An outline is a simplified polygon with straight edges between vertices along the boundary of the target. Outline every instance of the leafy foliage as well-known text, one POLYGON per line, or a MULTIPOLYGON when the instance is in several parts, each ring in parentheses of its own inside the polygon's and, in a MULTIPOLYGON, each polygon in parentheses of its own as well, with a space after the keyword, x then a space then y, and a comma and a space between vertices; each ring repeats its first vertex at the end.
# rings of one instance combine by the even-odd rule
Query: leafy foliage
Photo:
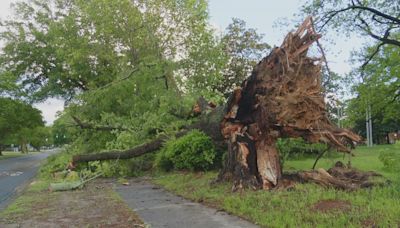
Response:
POLYGON ((89 172, 101 172, 103 175, 103 177, 133 177, 141 175, 145 172, 150 171, 153 167, 154 160, 155 154, 149 154, 140 157, 127 160, 103 161, 99 162, 99 161, 90 162, 88 169, 83 169, 83 171, 89 172))
MULTIPOLYGON (((227 92, 232 88, 232 84, 221 86, 226 74, 233 75, 233 62, 239 63, 234 70, 243 73, 239 76, 244 78, 267 45, 261 41, 262 37, 253 29, 246 29, 243 21, 235 19, 224 37, 217 37, 209 24, 207 1, 147 0, 96 0, 92 1, 76 0, 61 1, 57 0, 22 1, 14 6, 15 16, 2 22, 0 37, 4 44, 3 52, 0 58, 1 73, 0 92, 17 95, 34 101, 56 96, 66 99, 66 109, 54 124, 53 133, 54 144, 58 145, 69 143, 81 144, 80 149, 82 153, 91 153, 109 149, 126 149, 142 143, 161 134, 172 134, 185 125, 189 124, 188 116, 196 99, 201 96, 216 103, 223 103, 227 92), (114 130, 106 131, 87 128, 79 129, 72 116, 91 126, 111 126, 114 130)), ((237 84, 242 78, 236 78, 237 84)))
POLYGON ((73 126, 74 124, 73 120, 69 118, 71 116, 69 116, 65 113, 61 113, 58 117, 54 122, 52 126, 52 134, 54 145, 59 146, 61 146, 65 144, 69 144, 73 142, 79 134, 77 129, 73 126))
POLYGON ((26 152, 26 145, 31 139, 36 144, 40 144, 40 141, 46 138, 42 138, 38 139, 38 134, 41 131, 44 124, 41 113, 38 109, 32 107, 32 106, 21 101, 0 97, 0 145, 5 144, 20 144, 23 152, 26 152))
POLYGON ((397 142, 395 145, 395 150, 398 150, 396 151, 384 151, 384 150, 380 152, 379 157, 380 161, 384 164, 385 169, 390 170, 388 171, 399 172, 400 170, 400 142, 397 142))
POLYGON ((14 18, 4 21, 1 37, 5 44, 0 60, 4 74, 0 74, 1 82, 10 82, 18 87, 19 95, 27 97, 32 100, 40 100, 50 96, 60 96, 67 99, 67 107, 62 120, 55 122, 55 144, 69 143, 76 138, 86 145, 83 152, 92 152, 108 149, 122 149, 136 145, 162 132, 167 133, 175 130, 184 123, 199 92, 206 94, 216 82, 217 75, 224 62, 220 61, 218 44, 207 24, 207 3, 203 1, 194 1, 158 0, 144 1, 116 0, 75 1, 42 0, 18 3, 15 8, 16 14, 14 18), (72 120, 72 116, 77 117, 84 122, 95 125, 110 126, 126 130, 117 130, 110 132, 98 132, 94 129, 70 130, 71 126, 76 125, 72 120))
POLYGON ((307 15, 313 15, 316 19, 316 27, 320 30, 335 30, 349 35, 352 31, 372 38, 381 43, 400 46, 399 38, 394 35, 399 32, 399 27, 400 21, 398 13, 400 5, 399 1, 371 0, 358 1, 348 0, 337 1, 335 0, 308 0, 303 6, 302 11, 307 15))
POLYGON ((37 150, 41 151, 40 150, 40 148, 44 146, 49 146, 53 145, 52 130, 52 128, 50 127, 37 127, 35 128, 30 130, 28 140, 29 138, 29 144, 37 150))
MULTIPOLYGON (((373 133, 374 141, 380 143, 386 143, 385 138, 389 132, 396 131, 400 128, 400 80, 399 75, 400 69, 397 63, 400 59, 399 52, 400 48, 396 46, 387 46, 381 49, 364 69, 360 70, 356 70, 349 76, 354 79, 361 75, 360 81, 354 85, 353 90, 357 97, 349 101, 347 111, 348 119, 347 125, 354 128, 361 134, 365 136, 365 114, 367 107, 371 107, 373 126, 373 133)), ((362 52, 369 53, 373 52, 375 46, 365 48, 362 52)))
POLYGON ((157 154, 156 162, 156 166, 162 169, 167 171, 172 169, 183 170, 209 170, 214 166, 218 156, 217 151, 214 146, 213 143, 209 137, 203 133, 197 130, 193 130, 193 131, 182 137, 178 139, 169 141, 165 145, 164 149, 157 154))
POLYGON ((246 27, 246 22, 237 18, 233 18, 232 23, 227 26, 226 31, 221 40, 223 46, 223 50, 227 57, 228 61, 223 73, 223 78, 218 86, 218 90, 227 97, 228 97, 233 89, 241 84, 246 77, 248 77, 256 64, 262 57, 270 47, 267 43, 263 42, 263 35, 257 33, 256 29, 246 27))
MULTIPOLYGON (((353 98, 347 102, 347 107, 345 116, 348 117, 344 122, 344 126, 352 128, 361 135, 366 136, 365 127, 365 121, 366 111, 370 106, 372 110, 373 134, 374 142, 381 143, 386 143, 385 138, 389 132, 399 129, 399 85, 397 64, 400 45, 399 27, 400 21, 398 10, 400 6, 398 1, 369 0, 363 1, 359 1, 345 0, 341 1, 327 0, 308 0, 302 7, 302 13, 301 18, 305 15, 312 15, 315 19, 315 26, 320 33, 328 34, 332 34, 331 37, 343 34, 350 36, 358 35, 373 41, 360 50, 354 53, 352 58, 354 65, 358 63, 361 65, 359 69, 354 69, 341 85, 349 89, 353 86, 353 98)), ((332 120, 337 120, 336 116, 331 114, 332 120)), ((336 113, 335 106, 330 110, 336 113)))
POLYGON ((67 167, 68 163, 71 159, 73 154, 67 147, 65 150, 59 153, 51 155, 52 156, 47 157, 46 161, 41 167, 39 171, 39 174, 42 179, 52 179, 55 172, 63 171, 67 167))

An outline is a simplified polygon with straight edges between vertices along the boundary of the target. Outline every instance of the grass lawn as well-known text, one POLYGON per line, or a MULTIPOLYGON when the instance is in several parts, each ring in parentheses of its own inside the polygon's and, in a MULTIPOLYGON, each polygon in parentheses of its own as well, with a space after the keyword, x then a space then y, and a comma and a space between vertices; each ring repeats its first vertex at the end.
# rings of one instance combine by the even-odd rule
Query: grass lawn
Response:
MULTIPOLYGON (((375 171, 391 179, 399 178, 398 174, 388 171, 384 169, 383 164, 378 158, 380 153, 385 151, 391 151, 400 153, 400 149, 394 145, 376 145, 378 146, 371 147, 361 146, 356 148, 353 152, 355 156, 350 158, 352 166, 359 169, 367 171, 375 171)), ((311 169, 313 164, 314 164, 315 158, 307 158, 303 159, 293 160, 286 161, 284 169, 287 170, 302 170, 311 169)), ((332 156, 328 156, 328 158, 321 158, 318 162, 316 168, 324 168, 326 169, 332 167, 336 161, 341 161, 345 164, 347 164, 350 156, 348 155, 343 156, 343 154, 336 153, 332 156)))
POLYGON ((0 160, 11 158, 16 157, 27 155, 20 152, 19 152, 3 151, 2 154, 4 155, 0 156, 0 160))
MULTIPOLYGON (((378 188, 358 190, 353 192, 349 192, 332 189, 325 189, 319 186, 312 184, 297 185, 296 190, 286 191, 256 191, 248 190, 240 192, 232 193, 230 184, 211 186, 209 182, 216 177, 217 172, 199 173, 168 173, 155 177, 154 182, 184 197, 216 207, 249 220, 264 227, 394 227, 400 226, 400 174, 386 171, 378 158, 380 151, 387 150, 395 150, 394 146, 377 146, 372 148, 360 147, 355 150, 356 157, 350 158, 354 167, 364 170, 373 170, 381 173, 393 181, 391 186, 378 188)), ((313 166, 314 158, 286 161, 285 170, 302 169, 309 169, 313 166)), ((342 160, 342 157, 335 156, 335 158, 322 158, 317 167, 329 168, 336 160, 342 160)), ((347 163, 348 157, 343 161, 347 163)))

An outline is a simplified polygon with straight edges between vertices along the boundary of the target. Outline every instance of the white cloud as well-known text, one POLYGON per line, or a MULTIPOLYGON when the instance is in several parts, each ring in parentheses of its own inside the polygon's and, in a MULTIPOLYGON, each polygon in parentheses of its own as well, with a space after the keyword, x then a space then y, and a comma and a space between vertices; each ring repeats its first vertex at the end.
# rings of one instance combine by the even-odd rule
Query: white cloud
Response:
POLYGON ((46 122, 46 125, 50 125, 53 124, 54 120, 56 119, 56 115, 58 111, 62 111, 64 108, 64 101, 59 99, 51 98, 49 99, 48 99, 44 102, 36 104, 33 106, 35 107, 42 111, 42 114, 46 122))

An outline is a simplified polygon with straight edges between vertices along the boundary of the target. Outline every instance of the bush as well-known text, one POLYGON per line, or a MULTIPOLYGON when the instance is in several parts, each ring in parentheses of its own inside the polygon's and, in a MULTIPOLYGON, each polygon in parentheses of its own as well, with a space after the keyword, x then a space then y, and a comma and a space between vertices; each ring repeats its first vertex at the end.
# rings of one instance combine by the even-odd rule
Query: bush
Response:
POLYGON ((40 171, 40 178, 45 179, 51 179, 53 174, 53 173, 58 172, 65 170, 65 169, 70 161, 71 161, 72 155, 68 150, 64 150, 64 151, 52 155, 47 158, 45 163, 41 166, 40 171))
POLYGON ((395 146, 396 151, 382 151, 379 156, 380 161, 383 163, 385 169, 386 169, 390 171, 400 171, 400 142, 397 142, 395 146))
POLYGON ((156 161, 156 166, 164 171, 168 171, 172 169, 181 170, 208 170, 214 167, 216 162, 220 159, 220 155, 217 152, 210 138, 205 134, 197 130, 194 130, 186 135, 178 139, 168 141, 162 150, 157 154, 156 161))

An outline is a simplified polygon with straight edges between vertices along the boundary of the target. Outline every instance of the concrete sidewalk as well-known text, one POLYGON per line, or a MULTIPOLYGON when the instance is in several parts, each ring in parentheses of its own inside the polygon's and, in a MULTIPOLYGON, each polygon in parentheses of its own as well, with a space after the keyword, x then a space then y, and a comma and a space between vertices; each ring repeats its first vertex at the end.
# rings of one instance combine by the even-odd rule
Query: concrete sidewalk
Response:
POLYGON ((147 181, 138 179, 132 179, 129 186, 125 186, 117 185, 116 190, 130 207, 143 219, 146 224, 150 224, 152 228, 226 228, 252 228, 259 227, 239 218, 206 206, 186 200, 170 193, 154 185, 147 181))

